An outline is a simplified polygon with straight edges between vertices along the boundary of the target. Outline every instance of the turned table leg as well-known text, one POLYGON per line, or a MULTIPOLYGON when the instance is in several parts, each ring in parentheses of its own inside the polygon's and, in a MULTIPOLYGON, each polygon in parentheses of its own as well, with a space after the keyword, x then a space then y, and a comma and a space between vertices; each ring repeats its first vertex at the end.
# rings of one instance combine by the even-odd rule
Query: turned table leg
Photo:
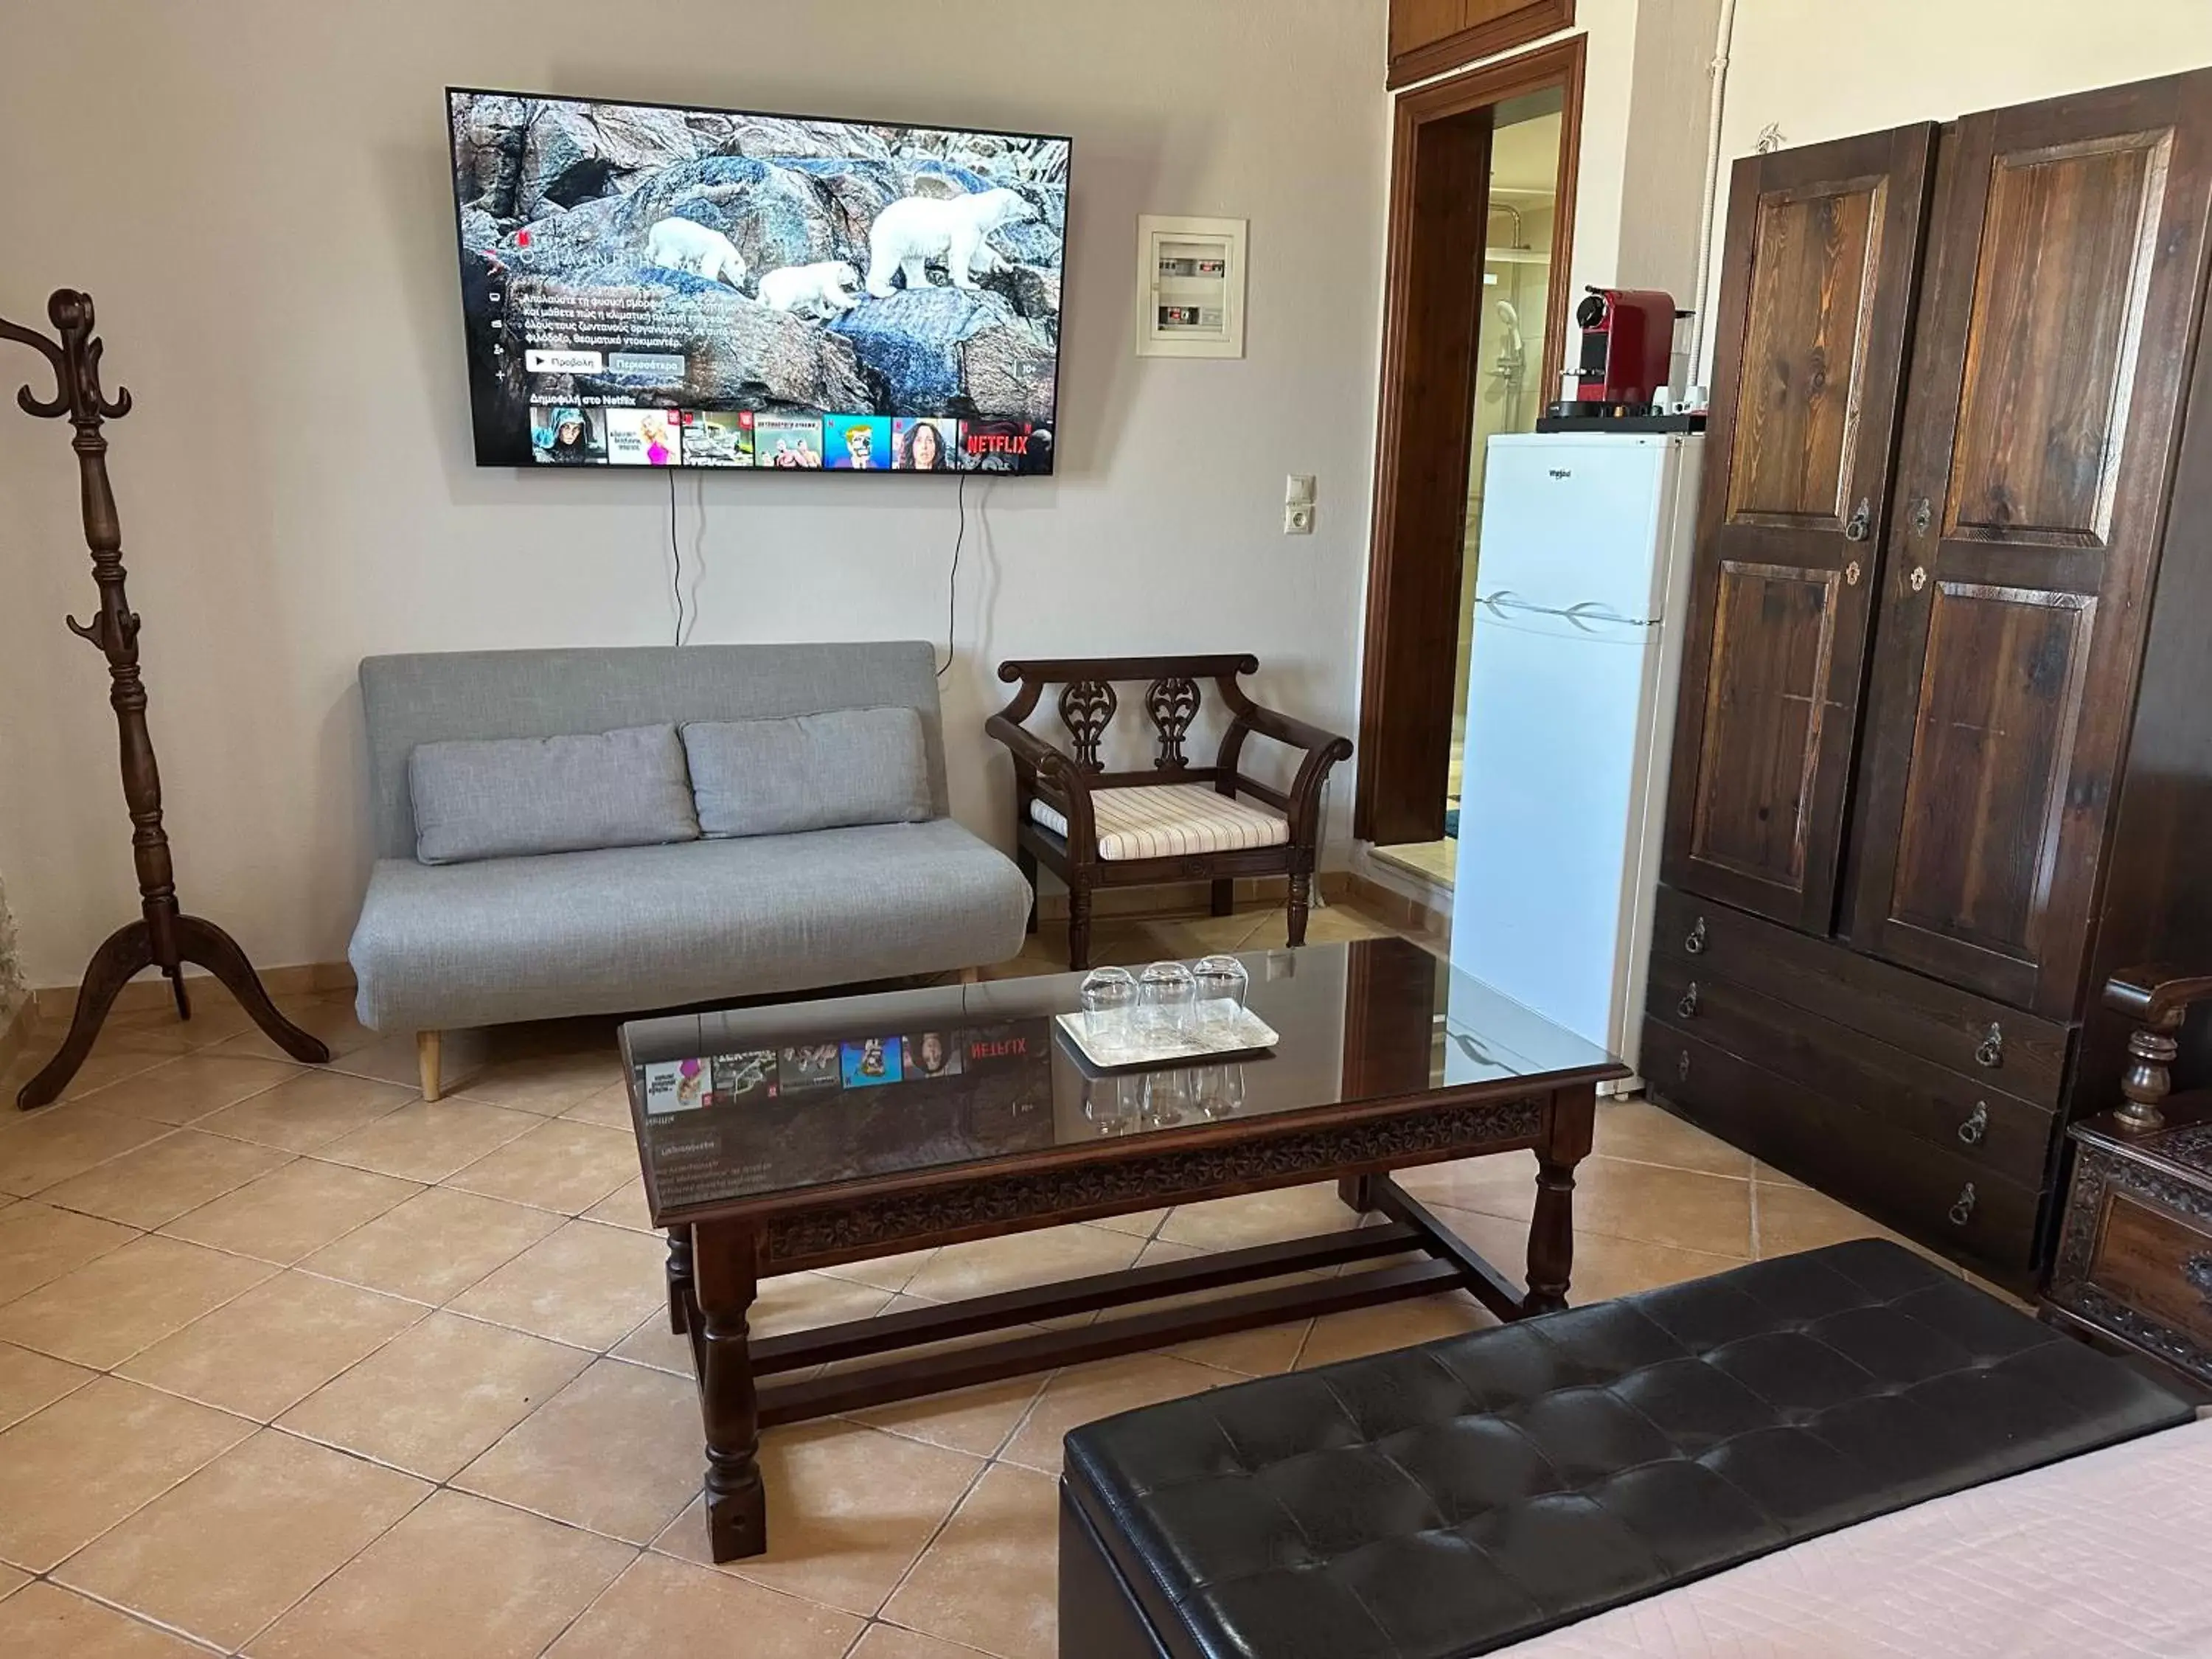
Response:
POLYGON ((1594 1085, 1556 1091, 1547 1105, 1542 1139, 1538 1147, 1537 1198, 1529 1231, 1524 1313, 1537 1314, 1565 1309, 1571 1273, 1573 1247, 1572 1195, 1575 1168, 1593 1145, 1595 1094, 1594 1085))
POLYGON ((687 1335, 690 1328, 686 1311, 687 1297, 693 1289, 693 1255, 691 1233, 689 1225, 666 1229, 666 1258, 665 1267, 672 1334, 687 1335))
POLYGON ((712 1559, 720 1562, 760 1554, 767 1549, 764 1487, 757 1459, 759 1433, 756 1391, 748 1341, 747 1312, 757 1292, 757 1235, 752 1228, 738 1224, 701 1224, 693 1228, 692 1271, 702 1327, 696 1345, 708 1462, 704 1486, 712 1559))

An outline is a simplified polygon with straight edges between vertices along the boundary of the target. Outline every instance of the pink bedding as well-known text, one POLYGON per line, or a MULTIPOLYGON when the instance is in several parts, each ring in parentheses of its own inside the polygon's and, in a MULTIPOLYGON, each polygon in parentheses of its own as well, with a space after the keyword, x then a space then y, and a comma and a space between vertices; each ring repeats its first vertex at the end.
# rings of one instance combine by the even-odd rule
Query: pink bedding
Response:
POLYGON ((1510 1648, 1511 1659, 1621 1659, 1622 1656, 1665 1656, 1667 1659, 2088 1659, 2088 1656, 2203 1659, 2212 1656, 2212 1419, 2198 1422, 1866 1522, 1510 1648))

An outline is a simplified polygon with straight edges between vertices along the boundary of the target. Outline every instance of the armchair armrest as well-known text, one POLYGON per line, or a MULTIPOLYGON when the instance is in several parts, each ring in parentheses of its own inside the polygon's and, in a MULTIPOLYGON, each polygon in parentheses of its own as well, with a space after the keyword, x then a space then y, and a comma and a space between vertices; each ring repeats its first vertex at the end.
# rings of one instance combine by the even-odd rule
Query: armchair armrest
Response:
MULTIPOLYGON (((1025 798, 1031 789, 1061 805, 1068 825, 1065 840, 1072 854, 1086 858, 1096 843, 1090 777, 1074 757, 1060 750, 1001 712, 986 720, 986 732, 1009 747, 1018 773, 1026 771, 1031 782, 1022 793, 1025 798)), ((1028 806, 1026 798, 1018 804, 1019 817, 1026 820, 1028 806)))
POLYGON ((1332 767, 1353 754, 1352 740, 1255 703, 1233 678, 1224 677, 1217 682, 1223 698, 1236 716, 1223 742, 1218 766, 1225 774, 1237 775, 1246 734, 1255 732, 1304 751, 1304 757, 1286 794, 1290 837, 1294 845, 1317 851, 1320 827, 1321 793, 1332 767))
POLYGON ((2157 1129, 2165 1123, 2159 1104, 2171 1091, 2170 1067, 2179 1054, 2178 1036, 2191 1005, 2212 999, 2212 976, 2192 975, 2170 964, 2158 963, 2122 969, 2107 982, 2102 998, 2106 1007, 2133 1018, 2140 1027, 2130 1035, 2126 1047, 2130 1063, 2119 1083, 2124 1103, 2114 1115, 2118 1125, 2127 1133, 2143 1133, 2157 1129))
POLYGON ((1238 712, 1238 718, 1249 730, 1314 755, 1326 751, 1331 763, 1349 758, 1354 748, 1350 739, 1273 710, 1249 703, 1238 712))
POLYGON ((1008 747, 1017 762, 1029 767, 1039 780, 1060 790, 1088 791, 1088 780, 1074 758, 1003 714, 994 714, 986 722, 986 732, 1008 747))
POLYGON ((2178 1029, 2191 1004, 2212 999, 2212 975, 2191 975, 2185 970, 2166 963, 2123 969, 2106 983, 2102 999, 2108 1008, 2134 1017, 2139 1023, 2160 1030, 2178 1029))

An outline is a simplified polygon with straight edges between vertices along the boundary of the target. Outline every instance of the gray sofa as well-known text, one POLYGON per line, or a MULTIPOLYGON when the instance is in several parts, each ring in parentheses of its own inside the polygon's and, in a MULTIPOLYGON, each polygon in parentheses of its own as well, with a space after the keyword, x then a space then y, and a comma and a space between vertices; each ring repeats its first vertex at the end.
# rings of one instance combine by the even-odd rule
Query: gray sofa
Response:
MULTIPOLYGON (((438 1097, 440 1031, 530 1019, 643 1010, 976 967, 1011 958, 1023 944, 1031 894, 1013 863, 947 817, 941 718, 930 646, 905 642, 575 649, 388 656, 364 659, 360 670, 371 769, 376 861, 349 952, 364 1025, 419 1034, 425 1096, 438 1097), (801 726, 701 727, 699 723, 772 721, 838 711, 906 709, 918 717, 921 763, 913 771, 913 821, 705 838, 433 863, 422 861, 410 765, 416 755, 475 754, 487 739, 544 739, 672 725, 682 729, 793 732, 801 726)), ((817 794, 788 765, 756 771, 766 789, 817 794)), ((466 804, 496 815, 497 794, 466 804)))

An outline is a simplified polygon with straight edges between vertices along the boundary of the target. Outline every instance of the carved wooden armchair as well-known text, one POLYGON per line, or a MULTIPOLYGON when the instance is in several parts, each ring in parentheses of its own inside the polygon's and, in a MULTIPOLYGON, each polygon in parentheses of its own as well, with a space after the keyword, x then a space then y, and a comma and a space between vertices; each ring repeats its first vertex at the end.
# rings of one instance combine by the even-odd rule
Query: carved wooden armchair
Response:
POLYGON ((1212 914, 1231 914, 1237 878, 1285 875, 1289 884, 1288 936, 1291 945, 1304 944, 1320 835, 1321 794, 1329 770, 1353 752, 1351 741, 1255 704, 1237 682, 1259 667, 1251 655, 1009 660, 1000 665, 999 678, 1020 688, 986 728, 1012 750, 1017 778, 1017 861, 1032 886, 1031 932, 1036 927, 1035 890, 1040 863, 1062 878, 1069 890, 1070 968, 1088 967, 1093 895, 1099 889, 1202 879, 1210 882, 1212 914), (1150 771, 1109 772, 1101 758, 1101 743, 1120 704, 1116 683, 1145 682, 1144 706, 1157 734, 1157 753, 1150 771), (1245 740, 1255 733, 1303 751, 1304 759, 1288 790, 1278 790, 1239 772, 1245 740), (1200 709, 1206 678, 1232 715, 1213 765, 1193 766, 1184 753, 1184 739, 1200 709), (1053 684, 1071 748, 1056 747, 1024 726, 1053 684))

